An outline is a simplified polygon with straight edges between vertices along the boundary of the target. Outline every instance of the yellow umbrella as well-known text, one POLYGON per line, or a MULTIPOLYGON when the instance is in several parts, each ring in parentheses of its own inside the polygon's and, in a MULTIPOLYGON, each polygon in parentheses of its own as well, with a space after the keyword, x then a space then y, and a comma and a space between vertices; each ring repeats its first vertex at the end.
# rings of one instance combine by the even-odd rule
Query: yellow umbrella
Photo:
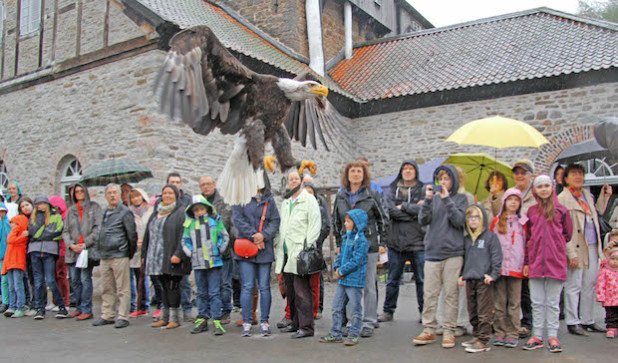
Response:
POLYGON ((544 144, 549 142, 541 133, 527 123, 499 116, 494 116, 473 121, 466 124, 458 129, 445 140, 447 142, 454 142, 459 144, 488 146, 498 148, 521 147, 532 147, 537 148, 544 144))

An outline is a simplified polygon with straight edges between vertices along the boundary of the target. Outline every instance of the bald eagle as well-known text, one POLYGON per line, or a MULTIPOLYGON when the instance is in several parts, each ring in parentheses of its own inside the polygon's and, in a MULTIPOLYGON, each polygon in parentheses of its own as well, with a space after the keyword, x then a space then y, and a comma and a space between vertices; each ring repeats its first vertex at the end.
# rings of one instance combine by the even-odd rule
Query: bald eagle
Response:
POLYGON ((207 135, 216 127, 224 134, 238 134, 237 140, 217 183, 225 202, 231 204, 246 204, 262 185, 262 166, 266 141, 271 143, 282 172, 298 164, 292 154, 290 138, 299 141, 306 147, 307 139, 316 150, 318 138, 328 151, 325 135, 331 143, 346 145, 349 141, 342 127, 346 121, 326 99, 329 90, 308 73, 292 79, 257 73, 250 70, 225 49, 209 27, 198 26, 181 31, 172 37, 169 44, 170 50, 155 80, 154 91, 161 112, 167 114, 171 120, 180 120, 187 124, 198 134, 207 135))

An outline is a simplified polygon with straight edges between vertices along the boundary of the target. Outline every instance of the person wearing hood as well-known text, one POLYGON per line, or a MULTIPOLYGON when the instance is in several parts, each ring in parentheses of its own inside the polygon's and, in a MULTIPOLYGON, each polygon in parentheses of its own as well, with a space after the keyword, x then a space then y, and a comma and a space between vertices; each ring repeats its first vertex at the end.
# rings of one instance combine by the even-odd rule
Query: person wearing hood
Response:
POLYGON ((454 335, 457 323, 458 303, 459 294, 457 278, 463 264, 465 212, 468 206, 468 202, 465 196, 458 193, 459 185, 459 175, 455 167, 449 164, 445 164, 434 170, 434 177, 435 185, 428 185, 425 192, 425 198, 418 216, 421 225, 429 227, 425 236, 424 303, 422 321, 424 328, 423 332, 413 340, 414 344, 421 345, 435 343, 435 333, 437 326, 437 305, 440 292, 444 288, 444 311, 442 348, 452 348, 456 344, 454 335))
POLYGON ((518 344, 520 324, 520 313, 521 287, 523 275, 524 257, 524 252, 527 235, 527 216, 521 215, 522 195, 518 188, 510 188, 505 193, 499 213, 492 222, 490 230, 498 236, 502 249, 503 258, 500 278, 495 283, 495 319, 494 327, 496 336, 492 345, 499 346, 504 346, 508 348, 515 348, 518 344))
POLYGON ((423 312, 423 292, 425 249, 423 241, 424 233, 418 219, 423 197, 423 183, 418 180, 419 170, 417 163, 413 160, 407 160, 402 163, 397 176, 391 184, 389 191, 385 196, 385 204, 390 220, 390 231, 387 243, 388 251, 388 279, 386 289, 386 295, 383 308, 383 313, 377 320, 382 321, 391 321, 397 305, 401 280, 406 262, 410 261, 415 278, 416 292, 419 314, 423 312))
POLYGON ((220 216, 216 215, 216 208, 201 195, 197 195, 192 198, 192 202, 186 209, 186 219, 184 223, 183 243, 182 247, 185 254, 191 261, 197 289, 196 300, 198 315, 191 333, 197 334, 208 330, 208 319, 213 318, 214 335, 222 335, 226 332, 221 323, 222 310, 221 291, 221 281, 223 262, 221 252, 226 250, 229 240, 229 236, 220 216))
POLYGON ((83 321, 92 318, 92 299, 93 289, 92 274, 93 268, 100 262, 89 259, 87 268, 80 268, 76 267, 76 260, 80 253, 85 249, 90 249, 94 247, 96 242, 98 228, 101 215, 101 207, 95 202, 91 200, 86 186, 78 183, 73 188, 73 201, 71 207, 68 209, 62 236, 67 247, 65 258, 66 262, 69 267, 69 272, 71 287, 73 291, 76 309, 70 316, 83 321))
POLYGON ((559 305, 560 295, 567 277, 567 242, 571 240, 573 226, 569 211, 558 201, 551 178, 546 175, 539 175, 533 181, 533 195, 538 203, 528 209, 529 238, 526 244, 523 275, 529 278, 530 297, 532 301, 533 315, 533 335, 524 346, 523 350, 534 350, 544 347, 543 332, 544 325, 547 324, 548 346, 549 351, 553 353, 561 352, 562 348, 557 337, 559 326, 559 305))
POLYGON ((252 257, 241 257, 234 250, 233 257, 238 264, 241 279, 241 291, 240 300, 242 312, 242 331, 241 336, 248 337, 252 335, 251 325, 253 320, 257 321, 256 313, 258 300, 258 296, 254 294, 256 282, 259 292, 260 315, 261 331, 263 335, 270 335, 271 331, 269 323, 269 317, 271 306, 271 296, 270 281, 271 265, 275 261, 274 240, 279 230, 280 224, 280 216, 273 196, 269 189, 262 186, 247 205, 233 205, 232 210, 233 225, 237 228, 237 239, 247 239, 258 246, 258 253, 252 257))
MULTIPOLYGON (((610 247, 609 246, 604 249, 603 253, 605 258, 601 264, 601 268, 598 275, 596 285, 596 297, 597 301, 601 302, 606 312, 606 319, 607 330, 606 337, 610 339, 615 338, 618 331, 618 247, 614 246, 610 247)), ((618 232, 612 232, 613 236, 609 236, 611 240, 616 241, 618 236, 618 232)))
POLYGON ((129 325, 128 317, 130 306, 130 274, 129 261, 135 253, 137 241, 137 233, 133 215, 128 207, 123 204, 120 199, 121 193, 120 187, 116 184, 108 184, 105 188, 105 197, 108 205, 101 213, 95 240, 95 247, 100 256, 100 264, 99 268, 103 290, 102 295, 101 318, 93 323, 93 326, 100 326, 114 324, 116 328, 123 328, 129 325))
POLYGON ((485 183, 485 188, 490 194, 487 198, 480 202, 486 211, 491 221, 492 219, 500 213, 500 209, 502 205, 503 196, 508 186, 508 182, 505 175, 498 171, 495 171, 490 174, 485 183))
POLYGON ((26 301, 24 280, 25 280, 26 261, 28 237, 27 235, 28 219, 22 215, 17 215, 10 220, 11 230, 7 239, 7 249, 2 267, 2 275, 8 279, 8 295, 9 307, 4 313, 6 317, 19 318, 25 316, 25 305, 26 301))
POLYGON ((489 219, 487 213, 481 205, 472 205, 466 209, 466 232, 464 240, 465 257, 458 285, 463 286, 465 281, 467 300, 470 322, 473 327, 473 339, 462 343, 467 352, 476 353, 490 350, 489 343, 491 335, 495 309, 494 294, 495 281, 499 278, 503 258, 501 244, 498 238, 489 228, 489 219))
POLYGON ((30 221, 28 227, 28 235, 31 237, 28 245, 28 253, 32 267, 35 287, 34 293, 35 297, 35 308, 37 311, 33 319, 41 320, 45 318, 45 301, 47 296, 45 286, 49 287, 52 292, 54 299, 58 304, 59 308, 56 318, 66 318, 68 316, 62 295, 56 282, 56 261, 60 253, 59 241, 63 230, 63 223, 61 215, 54 211, 47 197, 43 196, 39 196, 34 199, 35 208, 30 217, 30 221))
POLYGON ((131 277, 131 313, 129 317, 133 318, 146 315, 148 314, 149 304, 149 293, 148 280, 143 273, 143 266, 141 266, 141 250, 146 224, 153 212, 153 207, 147 203, 149 199, 147 193, 142 188, 134 188, 129 193, 129 207, 133 214, 138 238, 136 251, 133 257, 130 261, 131 277))
POLYGON ((17 181, 10 181, 7 186, 8 195, 5 199, 5 205, 8 211, 6 216, 10 219, 18 214, 18 208, 20 200, 22 196, 22 191, 17 181))
MULTIPOLYGON (((35 314, 34 305, 34 278, 32 270, 32 266, 29 262, 26 265, 26 273, 24 277, 24 283, 26 299, 25 316, 32 316, 35 314)), ((18 215, 24 216, 29 220, 32 213, 34 209, 34 203, 32 199, 27 196, 22 196, 18 205, 18 215)))
MULTIPOLYGON (((8 216, 7 218, 8 209, 4 203, 0 202, 0 270, 2 270, 6 251, 7 249, 7 239, 11 229, 8 216)), ((1 287, 2 303, 0 306, 0 313, 3 313, 9 309, 9 289, 8 278, 2 274, 1 279, 1 287)))
MULTIPOLYGON (((68 267, 65 261, 66 249, 66 245, 64 240, 62 237, 59 242, 60 249, 60 253, 56 262, 56 281, 64 300, 65 306, 69 306, 70 302, 70 292, 68 276, 68 267)), ((67 216, 67 207, 66 203, 62 197, 56 195, 49 197, 50 204, 54 207, 56 212, 60 214, 64 224, 67 216)), ((55 311, 57 308, 57 302, 53 301, 46 309, 55 311)))
POLYGON ((338 248, 341 246, 342 238, 346 232, 344 222, 348 211, 354 209, 362 209, 368 214, 368 221, 365 235, 370 244, 368 258, 363 304, 364 309, 363 324, 360 335, 362 337, 372 337, 374 328, 378 325, 377 265, 380 250, 388 239, 388 218, 384 210, 380 194, 376 191, 371 189, 370 184, 371 179, 367 165, 359 160, 346 163, 341 179, 342 188, 335 197, 332 219, 333 231, 338 248))
POLYGON ((184 212, 186 205, 180 201, 180 194, 177 188, 173 185, 168 184, 162 188, 161 201, 148 221, 142 244, 141 254, 146 275, 153 276, 161 283, 163 289, 162 294, 163 308, 159 319, 153 323, 151 327, 164 327, 169 330, 180 326, 181 280, 191 272, 191 260, 185 254, 182 247, 182 238, 184 231, 185 214, 184 212))
POLYGON ((342 343, 343 339, 341 329, 346 299, 349 302, 352 315, 352 320, 347 337, 344 344, 349 346, 356 345, 359 339, 359 334, 362 327, 362 306, 361 302, 362 290, 365 285, 365 277, 367 265, 367 256, 369 244, 363 233, 367 223, 367 213, 360 209, 354 209, 347 212, 345 222, 346 233, 342 238, 341 250, 333 266, 334 275, 338 282, 338 288, 332 303, 333 309, 332 317, 333 323, 329 335, 321 338, 319 342, 328 343, 342 343))

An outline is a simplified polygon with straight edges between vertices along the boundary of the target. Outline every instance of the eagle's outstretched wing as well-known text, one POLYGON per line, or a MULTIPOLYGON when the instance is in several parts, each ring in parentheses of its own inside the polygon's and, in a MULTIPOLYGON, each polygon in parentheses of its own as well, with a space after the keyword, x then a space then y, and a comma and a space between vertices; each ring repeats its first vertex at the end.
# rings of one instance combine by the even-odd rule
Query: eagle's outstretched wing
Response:
POLYGON ((255 78, 268 76, 259 75, 246 67, 225 49, 209 27, 197 26, 180 32, 172 37, 168 54, 155 80, 154 91, 160 107, 160 111, 174 120, 180 120, 190 126, 197 133, 205 135, 211 132, 215 127, 219 127, 224 134, 235 134, 243 127, 244 121, 241 116, 246 105, 247 93, 255 90, 255 78))

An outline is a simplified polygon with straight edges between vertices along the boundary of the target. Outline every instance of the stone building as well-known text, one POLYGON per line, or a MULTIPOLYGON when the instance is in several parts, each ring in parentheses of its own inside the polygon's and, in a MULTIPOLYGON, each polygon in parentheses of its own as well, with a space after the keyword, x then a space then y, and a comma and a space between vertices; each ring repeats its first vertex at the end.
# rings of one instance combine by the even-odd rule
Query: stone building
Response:
MULTIPOLYGON (((0 150, 8 149, 4 162, 8 179, 18 179, 27 194, 58 193, 79 178, 80 171, 112 157, 133 159, 152 169, 155 178, 140 183, 150 194, 158 191, 169 171, 181 172, 188 192, 198 192, 197 179, 203 174, 219 175, 235 138, 215 132, 205 137, 193 133, 189 128, 169 122, 157 112, 150 87, 163 57, 167 40, 179 29, 200 24, 209 25, 227 48, 247 66, 258 72, 290 77, 310 70, 312 56, 304 5, 314 0, 225 0, 218 2, 195 0, 45 0, 45 9, 33 10, 42 0, 3 0, 0 13, 3 20, 0 66, 0 124, 2 128, 0 150)), ((318 165, 317 185, 337 187, 343 162, 363 153, 371 160, 374 178, 394 173, 403 157, 424 161, 454 152, 489 150, 443 143, 450 133, 468 121, 496 114, 527 121, 553 142, 539 149, 498 150, 497 157, 509 162, 521 157, 531 158, 542 172, 548 170, 555 156, 568 145, 592 137, 590 124, 596 117, 616 115, 618 108, 618 26, 542 8, 435 29, 404 0, 380 1, 390 16, 380 13, 373 1, 319 0, 324 82, 332 91, 328 98, 347 119, 348 136, 357 142, 350 155, 294 146, 295 157, 315 159, 318 165), (346 60, 346 24, 354 43, 346 60), (347 11, 351 12, 350 24, 345 22, 347 11)), ((278 189, 280 173, 272 177, 278 189)))

